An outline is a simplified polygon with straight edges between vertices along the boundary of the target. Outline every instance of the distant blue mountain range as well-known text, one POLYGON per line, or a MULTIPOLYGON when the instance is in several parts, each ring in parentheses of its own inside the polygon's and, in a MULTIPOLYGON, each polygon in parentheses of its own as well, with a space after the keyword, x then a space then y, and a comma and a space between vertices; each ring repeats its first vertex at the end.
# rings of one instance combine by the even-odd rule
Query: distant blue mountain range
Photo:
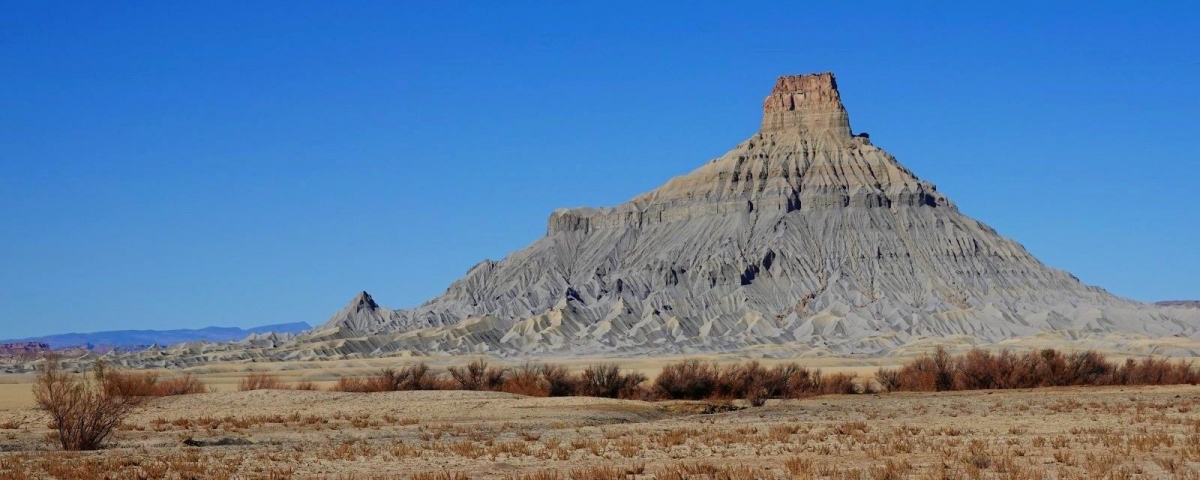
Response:
POLYGON ((174 344, 198 341, 220 342, 240 340, 252 334, 273 332, 280 333, 296 333, 308 330, 311 326, 303 322, 297 322, 256 327, 248 329, 233 327, 208 327, 200 329, 153 330, 126 330, 89 333, 73 333, 0 341, 0 343, 33 342, 43 342, 49 344, 50 348, 55 349, 70 347, 103 347, 122 348, 153 345, 165 346, 174 344))

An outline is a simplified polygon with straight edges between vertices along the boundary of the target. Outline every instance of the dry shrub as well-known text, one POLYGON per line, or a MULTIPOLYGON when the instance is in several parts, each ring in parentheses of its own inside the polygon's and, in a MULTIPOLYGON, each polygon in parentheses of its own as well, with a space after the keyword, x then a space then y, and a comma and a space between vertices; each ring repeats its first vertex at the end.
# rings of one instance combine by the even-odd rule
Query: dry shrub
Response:
POLYGON ((653 384, 661 395, 668 399, 701 400, 713 396, 716 388, 719 374, 717 367, 713 364, 694 359, 690 359, 665 365, 653 384))
POLYGON ((550 395, 550 388, 548 383, 543 376, 543 369, 536 365, 530 364, 526 364, 521 367, 513 370, 506 377, 500 388, 501 391, 522 395, 530 396, 545 397, 550 395))
POLYGON ((447 389, 448 385, 436 375, 431 373, 427 364, 421 363, 415 365, 407 366, 399 369, 387 368, 374 376, 362 378, 354 377, 342 377, 331 390, 343 392, 354 392, 361 393, 407 391, 416 390, 438 390, 447 389))
POLYGON ((778 365, 767 371, 767 376, 765 382, 767 386, 768 394, 771 398, 799 398, 817 393, 821 381, 821 370, 810 370, 794 362, 778 365))
POLYGON ((547 387, 548 395, 553 397, 564 396, 578 395, 579 378, 571 375, 566 367, 561 365, 556 365, 546 364, 541 366, 541 373, 547 387))
POLYGON ((330 387, 331 391, 339 392, 360 393, 367 393, 371 392, 366 379, 357 377, 340 377, 334 385, 330 387))
POLYGON ((818 384, 819 386, 816 393, 821 394, 854 394, 863 393, 855 380, 855 376, 851 374, 841 373, 836 373, 823 376, 818 384))
POLYGON ((58 358, 49 357, 37 367, 36 382, 33 388, 33 393, 38 405, 50 415, 60 443, 63 450, 98 450, 113 431, 141 402, 140 398, 111 393, 100 380, 108 374, 102 362, 97 362, 94 379, 64 371, 58 358))
POLYGON ((954 385, 954 374, 953 370, 955 361, 943 346, 938 346, 933 356, 931 357, 933 369, 935 388, 939 391, 945 391, 953 389, 954 385))
POLYGON ((765 399, 764 387, 767 371, 756 361, 751 361, 744 363, 731 364, 718 369, 716 383, 711 397, 723 399, 734 399, 739 398, 752 399, 765 399))
POLYGON ((238 387, 239 391, 266 390, 280 390, 288 388, 284 382, 277 376, 266 373, 251 373, 240 381, 238 387))
POLYGON ((663 398, 691 400, 712 399, 746 399, 753 405, 760 405, 770 398, 797 398, 814 394, 827 393, 822 388, 822 376, 820 370, 810 370, 795 363, 781 364, 769 369, 763 367, 756 361, 729 365, 722 367, 697 360, 685 360, 678 363, 667 364, 655 381, 656 392, 663 398))
POLYGON ((397 369, 387 368, 371 379, 377 386, 377 391, 440 390, 443 382, 435 375, 430 373, 430 369, 426 363, 421 363, 397 369))
POLYGON ((921 357, 894 371, 881 370, 876 377, 884 388, 891 390, 928 391, 1033 388, 1059 386, 1148 385, 1200 384, 1200 373, 1188 363, 1181 361, 1173 362, 1160 358, 1130 359, 1120 365, 1109 362, 1104 355, 1093 351, 1076 352, 1067 354, 1051 349, 1027 352, 1019 355, 1007 350, 994 354, 977 348, 957 357, 946 354, 941 347, 934 355, 921 357))
POLYGON ((303 381, 294 385, 293 389, 300 391, 313 391, 318 390, 317 386, 313 382, 309 381, 303 381))
MULTIPOLYGON (((1005 369, 1000 368, 999 359, 987 352, 979 349, 973 349, 958 361, 957 385, 961 389, 992 389, 1001 384, 1002 378, 1001 372, 1005 372, 1005 369)), ((1011 371, 1003 375, 1005 381, 1011 375, 1011 371)))
POLYGON ((898 381, 897 390, 918 391, 937 391, 938 385, 938 376, 937 365, 931 356, 923 356, 901 367, 898 372, 898 381))
POLYGON ((1129 359, 1120 367, 1115 369, 1113 383, 1123 385, 1179 385, 1183 384, 1194 385, 1200 383, 1200 373, 1190 363, 1180 360, 1173 362, 1160 358, 1144 358, 1140 362, 1129 359), (1122 383, 1117 383, 1118 379, 1122 383))
POLYGON ((875 375, 875 379, 879 386, 886 392, 891 392, 899 390, 900 384, 900 373, 898 369, 890 369, 880 368, 875 375))
POLYGON ((463 367, 452 367, 448 368, 452 380, 458 384, 458 388, 462 390, 498 390, 504 383, 507 372, 503 368, 489 366, 485 360, 478 359, 463 367))
POLYGON ((94 376, 104 390, 106 394, 116 396, 145 397, 154 396, 158 389, 158 373, 144 372, 139 373, 111 371, 102 363, 98 362, 94 371, 94 376))
POLYGON ((1110 383, 1116 367, 1107 361, 1106 357, 1098 352, 1090 351, 1072 353, 1068 358, 1069 378, 1076 383, 1088 385, 1096 385, 1104 383, 1110 383))
POLYGON ((641 396, 640 385, 647 380, 646 376, 637 372, 622 373, 618 364, 609 363, 589 366, 582 373, 579 384, 579 395, 612 398, 635 398, 641 396))
POLYGON ((209 390, 194 375, 189 373, 179 377, 161 379, 157 373, 151 372, 127 372, 109 369, 103 362, 97 362, 95 370, 95 377, 107 394, 117 396, 140 397, 157 397, 204 393, 209 390))
POLYGON ((195 394, 208 392, 208 388, 194 375, 189 373, 179 377, 170 378, 160 381, 158 387, 158 396, 169 396, 195 394))

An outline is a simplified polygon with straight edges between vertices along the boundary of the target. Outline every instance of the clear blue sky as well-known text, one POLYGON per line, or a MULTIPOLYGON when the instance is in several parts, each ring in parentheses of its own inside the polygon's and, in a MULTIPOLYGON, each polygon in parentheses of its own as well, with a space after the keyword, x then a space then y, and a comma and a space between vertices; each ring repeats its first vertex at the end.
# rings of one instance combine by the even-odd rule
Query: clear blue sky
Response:
POLYGON ((834 70, 855 130, 866 132, 920 176, 935 183, 966 212, 1022 243, 1044 262, 1118 294, 1142 300, 1200 299, 1200 194, 1200 37, 1195 2, 1104 2, 979 6, 855 2, 656 5, 646 2, 549 7, 542 2, 115 2, 9 2, 0 18, 0 338, 101 329, 255 325, 291 321, 321 322, 363 289, 391 308, 415 305, 441 292, 478 260, 500 258, 543 235, 548 214, 557 207, 614 205, 715 158, 757 130, 763 100, 777 75, 834 70))

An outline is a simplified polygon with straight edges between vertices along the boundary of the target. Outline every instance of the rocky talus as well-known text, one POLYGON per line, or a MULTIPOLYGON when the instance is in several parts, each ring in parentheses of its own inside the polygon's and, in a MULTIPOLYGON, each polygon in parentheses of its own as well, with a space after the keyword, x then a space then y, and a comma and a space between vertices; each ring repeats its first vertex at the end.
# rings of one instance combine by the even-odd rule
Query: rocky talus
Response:
POLYGON ((970 344, 994 344, 1022 338, 1133 345, 1155 353, 1173 353, 1169 342, 1147 347, 1149 339, 1197 339, 1200 310, 1150 305, 1119 298, 1038 261, 1017 243, 964 214, 932 184, 917 177, 863 134, 853 134, 833 73, 780 77, 764 102, 762 129, 721 156, 617 207, 562 209, 551 213, 545 237, 501 260, 479 263, 441 295, 416 308, 392 311, 379 306, 364 292, 322 326, 306 334, 247 347, 208 345, 193 354, 208 358, 250 356, 285 358, 353 357, 415 352, 522 354, 648 354, 726 352, 773 356, 838 355, 886 355, 934 340, 970 344))

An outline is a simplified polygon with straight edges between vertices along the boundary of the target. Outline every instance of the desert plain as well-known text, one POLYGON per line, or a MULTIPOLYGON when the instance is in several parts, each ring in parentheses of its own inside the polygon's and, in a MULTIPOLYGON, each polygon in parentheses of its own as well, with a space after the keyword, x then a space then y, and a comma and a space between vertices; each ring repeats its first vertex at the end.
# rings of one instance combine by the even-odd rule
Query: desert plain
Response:
MULTIPOLYGON (((771 479, 816 478, 845 479, 1067 479, 1200 478, 1200 386, 1076 387, 959 392, 828 395, 789 400, 771 400, 759 408, 742 401, 643 401, 580 397, 540 398, 497 392, 461 391, 420 391, 369 393, 281 390, 238 391, 237 383, 249 370, 269 371, 288 382, 309 381, 326 388, 339 376, 363 374, 416 360, 390 359, 245 365, 213 365, 192 369, 212 392, 153 399, 136 410, 117 430, 105 449, 93 452, 62 452, 53 440, 49 417, 37 408, 30 393, 33 375, 0 376, 0 479, 174 478, 179 479, 771 479)), ((828 372, 856 373, 866 382, 876 361, 824 359, 817 366, 828 372)), ((632 359, 624 367, 653 376, 664 360, 632 359)), ((435 371, 462 359, 431 360, 435 371)))

